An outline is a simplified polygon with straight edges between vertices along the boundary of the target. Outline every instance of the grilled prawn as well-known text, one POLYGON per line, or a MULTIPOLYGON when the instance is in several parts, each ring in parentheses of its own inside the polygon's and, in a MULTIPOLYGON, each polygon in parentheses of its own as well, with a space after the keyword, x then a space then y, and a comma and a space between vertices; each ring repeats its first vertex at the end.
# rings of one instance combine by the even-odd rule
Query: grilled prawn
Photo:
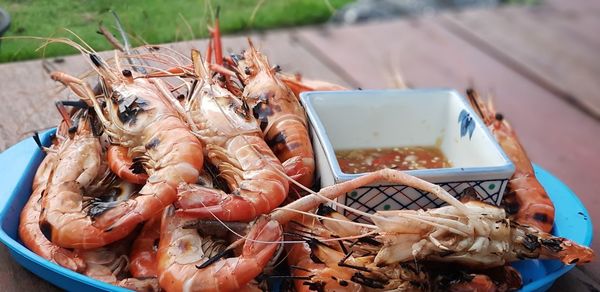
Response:
POLYGON ((261 214, 266 214, 281 204, 288 194, 288 181, 284 175, 282 166, 262 138, 255 119, 245 109, 247 105, 224 88, 215 83, 208 75, 198 51, 193 51, 193 57, 199 82, 186 108, 197 128, 195 132, 205 144, 208 160, 219 169, 219 177, 225 180, 232 192, 228 193, 217 189, 195 185, 182 185, 179 191, 181 212, 200 218, 209 219, 217 218, 227 221, 251 221, 261 214), (191 201, 195 204, 185 204, 191 201))
MULTIPOLYGON (((19 226, 19 236, 22 242, 31 250, 35 253, 48 260, 74 271, 80 272, 85 269, 85 262, 72 251, 58 246, 47 239, 40 228, 39 222, 40 214, 42 210, 41 202, 42 196, 46 191, 48 181, 54 170, 57 159, 57 150, 60 146, 60 137, 55 137, 54 142, 49 149, 46 156, 40 165, 34 177, 32 188, 33 192, 28 201, 21 212, 19 226)), ((63 121, 59 127, 58 134, 66 134, 66 125, 63 121)))
POLYGON ((266 57, 257 50, 249 39, 249 48, 242 56, 231 59, 235 71, 243 86, 242 99, 247 103, 253 114, 258 120, 265 139, 277 157, 283 164, 286 174, 304 186, 311 187, 313 183, 314 169, 314 156, 307 128, 307 123, 304 111, 298 100, 292 91, 278 76, 278 67, 271 67, 266 57))
POLYGON ((252 225, 251 230, 246 236, 246 242, 239 257, 222 258, 227 246, 225 242, 221 239, 206 235, 194 228, 185 228, 189 223, 197 220, 174 212, 174 208, 167 208, 163 214, 160 243, 157 254, 159 282, 162 288, 168 291, 239 291, 246 288, 249 282, 259 275, 271 260, 280 244, 282 233, 280 225, 273 220, 260 219, 252 225))
POLYGON ((499 114, 495 110, 491 100, 486 105, 481 99, 479 95, 473 90, 468 90, 467 94, 474 109, 478 113, 515 166, 515 172, 509 181, 507 187, 507 192, 503 198, 503 204, 510 218, 521 224, 536 227, 545 232, 550 232, 553 226, 555 211, 554 206, 543 187, 536 178, 532 165, 524 149, 518 139, 515 132, 507 121, 499 114))
POLYGON ((350 181, 324 188, 318 194, 303 197, 273 213, 271 217, 283 224, 294 218, 294 210, 306 211, 315 208, 318 204, 334 198, 353 189, 364 185, 378 183, 392 183, 405 185, 427 191, 445 201, 448 206, 426 210, 415 210, 379 211, 374 214, 365 213, 342 205, 337 206, 359 213, 373 221, 375 225, 362 225, 363 234, 377 234, 376 239, 383 244, 378 252, 374 262, 379 265, 391 265, 416 259, 456 263, 466 266, 485 268, 501 266, 508 262, 526 258, 560 259, 564 264, 587 263, 594 258, 593 250, 564 238, 554 236, 532 227, 521 225, 508 219, 504 210, 478 201, 461 202, 453 197, 440 187, 397 170, 386 169, 370 173, 350 181))
POLYGON ((287 259, 297 291, 323 290, 348 291, 390 291, 505 291, 519 288, 522 282, 517 271, 509 267, 502 267, 494 269, 470 271, 456 265, 440 265, 435 263, 412 261, 390 265, 377 265, 374 260, 382 245, 374 235, 362 236, 359 228, 348 219, 328 206, 320 205, 316 213, 319 219, 306 215, 287 224, 286 237, 289 241, 285 244, 288 251, 287 259))
MULTIPOLYGON (((84 81, 63 73, 55 72, 51 74, 52 78, 61 82, 67 86, 80 97, 91 104, 106 133, 110 136, 112 143, 129 148, 129 153, 143 168, 148 175, 147 181, 136 197, 120 203, 93 219, 83 217, 57 220, 50 223, 54 230, 53 237, 59 245, 67 247, 84 248, 93 248, 102 246, 126 236, 140 223, 161 212, 163 208, 175 201, 179 184, 195 182, 203 165, 202 144, 191 132, 169 92, 160 80, 148 78, 134 78, 134 73, 127 69, 117 72, 109 67, 107 63, 95 54, 90 53, 90 62, 100 77, 103 90, 103 98, 98 98, 84 81), (92 234, 84 230, 95 230, 92 234)), ((119 64, 117 57, 115 62, 119 64)), ((90 145, 86 147, 97 147, 90 145)))

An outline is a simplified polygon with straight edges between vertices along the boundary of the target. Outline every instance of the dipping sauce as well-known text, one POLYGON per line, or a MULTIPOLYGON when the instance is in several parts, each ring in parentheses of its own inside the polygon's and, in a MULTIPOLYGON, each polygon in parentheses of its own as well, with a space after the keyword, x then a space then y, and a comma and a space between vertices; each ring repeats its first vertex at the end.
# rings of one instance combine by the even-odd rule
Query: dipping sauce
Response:
POLYGON ((352 174, 364 173, 378 170, 386 168, 401 170, 410 170, 440 168, 452 167, 450 163, 442 152, 438 147, 395 147, 393 148, 375 148, 344 150, 339 150, 335 151, 336 157, 340 165, 342 172, 352 174))

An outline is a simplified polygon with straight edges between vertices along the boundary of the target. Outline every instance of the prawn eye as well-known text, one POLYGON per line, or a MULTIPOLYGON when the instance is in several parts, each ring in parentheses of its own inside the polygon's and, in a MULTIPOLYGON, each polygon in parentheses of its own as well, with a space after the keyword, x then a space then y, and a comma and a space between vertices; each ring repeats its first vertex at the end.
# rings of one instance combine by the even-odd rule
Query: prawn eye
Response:
POLYGON ((495 119, 498 121, 502 121, 504 118, 502 114, 500 113, 496 113, 495 115, 495 119))
POLYGON ((125 68, 122 72, 123 76, 126 77, 130 77, 132 76, 132 72, 130 70, 126 69, 125 68))

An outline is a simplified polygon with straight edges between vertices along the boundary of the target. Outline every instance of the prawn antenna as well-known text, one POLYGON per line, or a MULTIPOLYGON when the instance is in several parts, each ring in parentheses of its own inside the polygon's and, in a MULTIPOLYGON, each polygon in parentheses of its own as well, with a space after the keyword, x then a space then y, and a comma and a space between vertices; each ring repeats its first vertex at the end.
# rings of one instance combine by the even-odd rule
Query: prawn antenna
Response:
POLYGON ((111 10, 111 12, 115 20, 116 25, 121 37, 123 44, 123 48, 126 53, 129 53, 130 48, 130 43, 128 38, 122 25, 120 18, 116 12, 117 11, 111 10))
POLYGON ((476 91, 472 88, 468 88, 466 91, 468 97, 480 117, 485 120, 486 118, 484 115, 482 110, 478 101, 477 95, 478 95, 476 91))
MULTIPOLYGON (((127 34, 124 29, 121 20, 115 10, 110 10, 114 17, 117 29, 118 30, 122 40, 123 46, 122 48, 128 57, 126 58, 129 64, 132 66, 133 70, 142 74, 148 74, 145 68, 141 66, 143 64, 135 64, 138 63, 134 61, 130 56, 132 52, 130 43, 127 34)), ((134 53, 138 54, 137 50, 133 50, 134 53)))

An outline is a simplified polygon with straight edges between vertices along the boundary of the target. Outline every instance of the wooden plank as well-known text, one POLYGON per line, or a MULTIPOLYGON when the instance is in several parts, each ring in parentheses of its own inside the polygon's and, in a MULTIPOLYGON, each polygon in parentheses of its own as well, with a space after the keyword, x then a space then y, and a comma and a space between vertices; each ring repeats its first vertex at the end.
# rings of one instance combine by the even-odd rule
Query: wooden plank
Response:
MULTIPOLYGON (((42 61, 28 61, 24 62, 10 63, 0 65, 0 76, 2 76, 2 90, 0 90, 0 100, 4 105, 0 110, 0 151, 21 140, 31 135, 34 131, 46 129, 55 126, 59 120, 54 104, 55 100, 74 98, 71 94, 56 82, 51 80, 49 75, 43 68, 42 61)), ((49 62, 54 70, 62 71, 77 76, 83 74, 89 67, 81 56, 71 56, 63 58, 53 59, 49 62)), ((105 52, 100 55, 104 57, 110 56, 111 52, 105 52)))
MULTIPOLYGON (((57 124, 59 117, 54 109, 54 101, 67 98, 70 94, 65 90, 59 91, 62 87, 50 79, 48 74, 43 70, 41 61, 29 61, 0 65, 0 74, 3 78, 0 99, 6 106, 0 108, 0 151, 26 137, 36 130, 52 127, 57 124)), ((311 77, 325 79, 342 84, 348 84, 341 77, 316 59, 306 50, 297 44, 293 32, 285 31, 274 31, 268 34, 252 36, 255 40, 257 47, 265 52, 273 64, 279 64, 285 71, 294 73, 299 72, 311 77)), ((51 62, 57 69, 75 75, 80 75, 89 67, 81 56, 72 56, 59 59, 60 63, 51 62)), ((224 51, 240 51, 247 47, 246 37, 235 36, 223 38, 224 51)), ((167 45, 188 55, 191 48, 206 49, 206 40, 176 43, 167 45)), ((112 56, 112 52, 103 52, 103 56, 108 57, 112 56)))
POLYGON ((448 25, 461 32, 465 37, 477 39, 477 45, 497 56, 504 61, 512 62, 515 68, 528 77, 559 96, 568 99, 595 117, 600 119, 600 97, 597 93, 600 89, 600 85, 597 81, 600 77, 600 60, 596 56, 600 48, 597 32, 600 27, 600 23, 595 15, 579 17, 586 14, 577 11, 565 12, 554 7, 541 5, 529 8, 513 7, 491 10, 473 10, 449 15, 450 21, 448 25))
MULTIPOLYGON (((59 117, 54 107, 54 101, 70 96, 66 90, 56 93, 60 86, 49 78, 48 74, 43 70, 41 60, 0 65, 0 72, 2 88, 0 92, 0 102, 5 105, 0 108, 0 150, 3 150, 25 137, 34 130, 52 127, 57 124, 59 117)), ((310 77, 325 79, 342 84, 346 84, 343 79, 316 59, 305 49, 297 44, 292 31, 274 31, 264 35, 253 35, 254 43, 265 52, 274 64, 280 64, 284 70, 291 72, 300 72, 310 77)), ((58 289, 27 271, 12 260, 5 247, 0 246, 0 282, 6 291, 52 291, 58 289)), ((55 63, 56 69, 75 75, 83 73, 89 67, 84 63, 85 59, 80 56, 63 57, 61 63, 55 63)), ((224 37, 224 46, 226 50, 239 50, 246 47, 246 38, 240 36, 224 37)), ((187 54, 193 46, 204 50, 206 46, 206 40, 177 43, 167 45, 187 54)), ((111 56, 112 52, 104 52, 102 56, 111 56)))
MULTIPOLYGON (((295 31, 281 30, 277 30, 264 34, 255 34, 249 35, 258 49, 267 56, 272 65, 279 64, 283 71, 291 73, 300 73, 304 76, 311 78, 327 80, 343 85, 350 86, 351 80, 346 80, 333 68, 329 68, 308 51, 305 47, 301 46, 298 42, 295 31)), ((248 47, 247 37, 224 37, 223 40, 224 51, 228 53, 239 53, 248 47)))
POLYGON ((596 15, 600 14, 600 1, 580 0, 546 0, 542 1, 542 5, 553 7, 567 13, 580 13, 588 15, 596 15))
MULTIPOLYGON (((299 34, 300 38, 342 68, 365 88, 382 88, 388 86, 389 64, 399 68, 409 85, 416 87, 445 87, 456 88, 461 91, 473 84, 483 92, 493 92, 498 108, 514 126, 531 159, 556 175, 575 191, 590 210, 594 222, 600 220, 600 204, 595 195, 600 185, 597 175, 600 171, 600 158, 596 152, 600 147, 600 123, 581 112, 543 88, 525 78, 450 32, 439 19, 424 18, 419 20, 398 21, 337 28, 315 28, 306 30, 299 34)), ((600 265, 593 263, 589 267, 595 275, 600 275, 600 265)), ((600 249, 600 244, 596 241, 593 248, 600 249)), ((596 225, 595 232, 600 230, 596 225)))

